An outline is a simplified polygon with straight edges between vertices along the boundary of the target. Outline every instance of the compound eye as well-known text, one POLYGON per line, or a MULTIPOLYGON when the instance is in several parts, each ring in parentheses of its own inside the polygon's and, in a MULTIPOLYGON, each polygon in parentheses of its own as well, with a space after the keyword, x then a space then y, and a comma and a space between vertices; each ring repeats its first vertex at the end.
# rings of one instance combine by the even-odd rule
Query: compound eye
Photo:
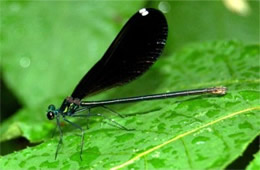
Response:
POLYGON ((48 110, 53 111, 55 110, 55 106, 51 104, 51 105, 48 106, 48 110))
POLYGON ((51 111, 50 110, 47 114, 47 118, 50 120, 53 120, 55 116, 55 114, 51 111))

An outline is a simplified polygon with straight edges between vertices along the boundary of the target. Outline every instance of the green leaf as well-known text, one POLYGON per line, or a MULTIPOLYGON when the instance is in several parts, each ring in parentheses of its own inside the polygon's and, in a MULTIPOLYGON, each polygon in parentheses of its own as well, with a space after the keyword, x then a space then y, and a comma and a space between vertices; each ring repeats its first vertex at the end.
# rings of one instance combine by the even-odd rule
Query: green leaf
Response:
POLYGON ((180 49, 189 43, 201 42, 219 40, 240 40, 247 44, 258 43, 260 42, 259 31, 259 12, 260 10, 259 1, 244 1, 244 3, 240 3, 233 1, 233 5, 240 5, 240 9, 245 9, 248 5, 248 11, 246 15, 242 15, 231 10, 225 5, 227 0, 204 1, 192 0, 187 1, 175 1, 157 2, 162 6, 166 6, 165 8, 169 9, 168 13, 166 14, 170 29, 169 34, 170 38, 167 43, 167 52, 170 52, 174 49, 180 49))
POLYGON ((255 158, 250 164, 247 168, 247 170, 256 170, 260 169, 260 153, 258 150, 258 153, 254 155, 254 159, 255 158))
POLYGON ((45 112, 46 108, 44 104, 43 106, 34 108, 34 109, 27 108, 23 109, 18 112, 12 117, 3 123, 0 129, 0 142, 1 142, 19 137, 23 136, 29 140, 33 143, 41 142, 44 138, 50 136, 50 131, 55 127, 54 124, 50 124, 46 119, 46 117, 45 112))
MULTIPOLYGON (((105 123, 110 121, 92 117, 90 121, 90 129, 86 131, 83 155, 83 161, 80 161, 80 131, 68 125, 62 126, 64 133, 63 144, 56 161, 54 157, 58 141, 59 135, 52 139, 46 138, 46 134, 51 134, 51 127, 55 126, 55 122, 46 123, 48 128, 41 128, 40 119, 44 120, 43 107, 30 110, 25 108, 8 123, 20 121, 23 116, 28 116, 22 121, 26 127, 20 127, 25 137, 34 142, 35 138, 27 132, 33 132, 45 139, 43 143, 35 147, 28 148, 5 156, 0 159, 0 164, 7 168, 66 168, 93 168, 98 169, 123 167, 139 169, 165 168, 194 169, 204 168, 208 169, 217 168, 223 169, 234 160, 240 156, 254 138, 259 134, 260 130, 259 67, 259 45, 246 45, 233 41, 215 41, 217 42, 206 43, 189 46, 174 55, 163 57, 140 79, 126 86, 109 91, 91 99, 106 99, 123 96, 146 94, 203 87, 223 85, 229 88, 227 95, 221 97, 209 96, 187 97, 114 106, 113 109, 127 117, 123 119, 113 115, 109 116, 122 125, 131 128, 135 128, 135 131, 125 131, 112 127, 105 123)), ((82 126, 86 129, 86 120, 73 120, 82 126)), ((97 113, 102 112, 108 115, 106 111, 93 108, 92 112, 97 113)), ((3 127, 9 127, 5 123, 3 127)))
MULTIPOLYGON (((0 164, 5 169, 29 169, 64 168, 68 169, 85 168, 109 168, 119 166, 138 169, 167 168, 187 168, 191 169, 206 168, 224 168, 244 152, 247 146, 259 133, 259 61, 259 45, 245 45, 259 42, 259 2, 249 1, 251 12, 249 16, 239 16, 231 12, 223 5, 223 1, 205 2, 169 2, 171 10, 166 14, 169 25, 169 35, 165 55, 144 76, 132 83, 87 99, 88 100, 106 99, 204 87, 223 85, 227 86, 229 90, 227 95, 223 97, 206 96, 200 97, 192 97, 114 106, 113 109, 127 117, 123 119, 110 115, 108 116, 128 128, 136 128, 136 131, 126 132, 102 123, 104 120, 94 117, 90 119, 90 129, 86 131, 83 156, 83 161, 79 160, 80 144, 79 132, 66 124, 62 126, 64 133, 63 144, 56 161, 54 157, 59 136, 57 133, 54 139, 49 139, 56 123, 46 120, 45 110, 51 102, 58 106, 66 96, 70 93, 81 78, 102 55, 122 26, 132 14, 142 7, 143 2, 132 1, 126 5, 116 2, 110 2, 100 1, 96 2, 84 1, 73 2, 63 1, 20 2, 16 1, 1 1, 1 32, 0 36, 1 46, 1 67, 4 81, 25 106, 8 120, 1 124, 0 133, 0 142, 23 136, 32 143, 43 141, 40 145, 1 157, 0 164), (244 42, 230 41, 217 41, 189 46, 173 55, 173 50, 182 48, 186 43, 217 39, 238 39, 244 42)), ((86 120, 73 120, 82 125, 86 130, 86 120)), ((105 110, 91 110, 95 112, 107 114, 105 110)), ((148 3, 156 7, 158 2, 148 3)))

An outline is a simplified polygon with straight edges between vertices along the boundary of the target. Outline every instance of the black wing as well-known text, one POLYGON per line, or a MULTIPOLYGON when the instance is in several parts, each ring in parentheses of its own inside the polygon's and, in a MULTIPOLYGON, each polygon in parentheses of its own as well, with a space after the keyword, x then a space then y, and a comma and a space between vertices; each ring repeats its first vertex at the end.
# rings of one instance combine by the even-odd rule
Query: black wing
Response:
POLYGON ((91 69, 82 79, 77 86, 72 94, 72 97, 81 99, 87 96, 96 92, 110 88, 116 86, 124 84, 133 80, 137 77, 143 74, 156 60, 160 55, 165 45, 167 37, 168 29, 167 22, 163 14, 159 11, 155 9, 147 8, 143 8, 133 15, 125 25, 112 43, 104 55, 91 69))

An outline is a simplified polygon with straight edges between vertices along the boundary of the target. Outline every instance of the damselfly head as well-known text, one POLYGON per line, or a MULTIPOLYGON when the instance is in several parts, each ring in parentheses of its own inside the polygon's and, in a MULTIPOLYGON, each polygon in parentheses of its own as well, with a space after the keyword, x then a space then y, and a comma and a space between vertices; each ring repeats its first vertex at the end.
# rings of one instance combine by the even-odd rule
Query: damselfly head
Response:
POLYGON ((54 105, 50 105, 49 104, 47 113, 47 117, 49 120, 53 120, 55 118, 57 110, 56 112, 55 107, 54 105))

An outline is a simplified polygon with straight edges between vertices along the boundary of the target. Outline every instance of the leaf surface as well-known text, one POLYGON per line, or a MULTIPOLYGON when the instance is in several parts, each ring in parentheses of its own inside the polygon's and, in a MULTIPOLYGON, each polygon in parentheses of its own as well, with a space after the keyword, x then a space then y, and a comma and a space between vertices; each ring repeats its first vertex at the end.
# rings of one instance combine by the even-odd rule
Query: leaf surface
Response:
MULTIPOLYGON (((31 141, 46 138, 42 144, 0 158, 0 164, 8 168, 32 168, 36 167, 45 168, 114 168, 123 167, 140 169, 163 168, 174 168, 197 169, 203 167, 207 169, 212 168, 224 168, 241 154, 249 144, 260 133, 259 74, 259 49, 258 45, 246 45, 233 41, 215 41, 217 42, 206 43, 189 46, 174 55, 163 57, 140 79, 126 86, 109 91, 91 99, 107 99, 122 96, 141 94, 147 94, 177 90, 223 85, 229 88, 228 94, 222 97, 210 96, 187 97, 115 106, 111 108, 128 117, 123 119, 113 115, 109 116, 124 126, 137 129, 133 131, 125 131, 109 126, 105 120, 93 117, 90 121, 90 129, 86 131, 83 156, 83 161, 79 161, 80 139, 78 130, 66 125, 62 126, 64 133, 63 144, 56 161, 54 157, 59 135, 52 139, 47 138, 46 134, 51 134, 51 129, 56 123, 44 122, 46 128, 38 128, 44 125, 36 123, 45 118, 39 107, 33 110, 35 111, 23 109, 8 123, 20 121, 22 116, 24 127, 20 126, 23 135, 31 141), (35 137, 29 134, 33 131, 40 136, 35 137)), ((86 130, 86 120, 73 120, 82 125, 86 130)), ((92 109, 93 113, 103 113, 108 115, 108 111, 92 109)))

